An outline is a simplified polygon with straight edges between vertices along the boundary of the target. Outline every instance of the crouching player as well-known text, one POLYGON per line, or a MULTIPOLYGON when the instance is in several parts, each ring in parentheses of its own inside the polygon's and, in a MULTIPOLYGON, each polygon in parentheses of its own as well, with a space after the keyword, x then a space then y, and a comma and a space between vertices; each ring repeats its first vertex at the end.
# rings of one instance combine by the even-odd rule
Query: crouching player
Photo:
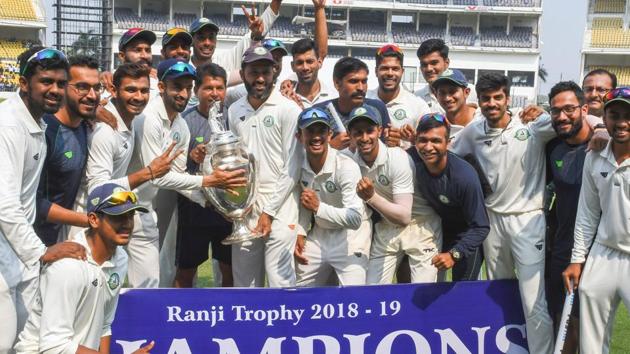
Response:
MULTIPOLYGON (((83 233, 77 233, 73 241, 85 246, 87 253, 87 261, 65 258, 49 265, 42 270, 38 296, 32 312, 15 348, 17 353, 109 353, 110 345, 111 325, 115 314, 119 292, 127 272, 127 256, 122 246, 127 245, 134 225, 134 215, 136 211, 145 212, 149 211, 139 205, 135 194, 115 184, 109 183, 97 187, 89 194, 87 208, 89 228, 83 233)), ((155 343, 151 342, 135 353, 148 353, 155 343)))
POLYGON ((357 164, 348 156, 329 146, 329 142, 332 136, 332 118, 324 111, 317 108, 311 108, 302 112, 298 120, 298 138, 304 147, 306 156, 302 164, 300 181, 302 188, 300 203, 300 227, 304 230, 299 230, 295 253, 297 260, 297 286, 324 286, 334 270, 341 285, 364 285, 366 280, 371 234, 371 222, 364 212, 364 204, 356 192, 356 186, 361 178, 361 173, 357 164), (303 236, 308 230, 308 237, 303 236))

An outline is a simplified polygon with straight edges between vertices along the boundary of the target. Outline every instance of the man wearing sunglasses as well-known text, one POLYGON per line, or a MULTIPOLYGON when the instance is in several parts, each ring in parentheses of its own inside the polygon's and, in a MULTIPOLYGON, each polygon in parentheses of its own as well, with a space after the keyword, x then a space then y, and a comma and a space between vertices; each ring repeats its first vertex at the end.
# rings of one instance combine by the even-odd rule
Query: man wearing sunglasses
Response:
POLYGON ((477 280, 483 259, 482 244, 490 229, 482 188, 476 170, 466 161, 448 150, 450 131, 451 126, 445 116, 437 113, 430 113, 420 118, 416 131, 416 142, 411 154, 415 162, 416 181, 415 186, 431 207, 440 216, 443 233, 442 247, 439 254, 433 257, 432 262, 441 272, 440 278, 444 278, 445 271, 452 268, 452 281, 466 280, 471 281, 477 280))
POLYGON ((595 69, 585 75, 582 82, 582 89, 589 108, 588 114, 591 115, 602 118, 604 113, 604 98, 606 94, 617 87, 617 79, 616 75, 604 69, 595 69))
MULTIPOLYGON (((191 65, 183 61, 175 59, 168 59, 160 63, 158 70, 160 96, 150 101, 142 116, 136 117, 133 121, 133 128, 135 132, 135 146, 129 170, 135 171, 142 169, 157 157, 163 154, 174 143, 177 156, 172 162, 171 170, 163 176, 158 178, 153 174, 150 183, 146 183, 137 188, 142 205, 153 212, 155 209, 168 207, 157 202, 155 208, 152 204, 160 189, 174 190, 195 202, 205 205, 205 198, 199 189, 203 187, 233 188, 245 185, 244 171, 240 170, 228 172, 215 170, 212 175, 202 176, 186 174, 186 155, 180 153, 187 150, 190 138, 190 133, 186 124, 180 115, 185 109, 191 94, 196 71, 191 65)), ((135 216, 134 237, 127 248, 129 253, 129 282, 132 287, 158 287, 160 278, 159 255, 159 235, 157 222, 151 212, 135 216)))
POLYGON ((87 218, 85 214, 73 211, 74 203, 79 191, 84 174, 88 151, 87 137, 88 133, 88 120, 93 120, 99 103, 102 86, 99 80, 98 62, 95 58, 87 56, 69 57, 69 81, 65 90, 65 103, 57 113, 44 115, 43 120, 47 124, 46 133, 47 153, 38 189, 37 208, 37 217, 34 227, 37 234, 47 246, 66 240, 71 226, 82 228, 87 227, 87 218))
POLYGON ((566 289, 570 292, 579 289, 580 299, 580 353, 599 352, 608 353, 614 320, 620 301, 629 304, 630 300, 628 279, 630 275, 630 180, 630 87, 620 87, 607 93, 604 99, 604 123, 612 139, 603 151, 592 151, 587 154, 584 164, 583 176, 578 205, 571 262, 563 274, 566 289))
POLYGON ((372 209, 378 212, 382 218, 375 223, 370 253, 367 277, 367 284, 391 284, 396 270, 404 255, 409 255, 409 260, 411 281, 415 283, 433 282, 437 281, 437 268, 431 264, 431 260, 438 252, 441 236, 440 220, 428 206, 413 208, 414 184, 413 162, 408 154, 399 147, 387 147, 379 138, 383 129, 380 113, 373 106, 365 104, 352 110, 348 123, 348 131, 356 150, 352 156, 360 168, 362 177, 356 187, 357 195, 370 206, 368 215, 372 209), (413 210, 422 212, 414 216, 413 210))
MULTIPOLYGON (((550 311, 556 330, 558 328, 565 298, 565 294, 562 277, 562 273, 570 263, 571 253, 574 243, 574 230, 582 179, 583 168, 589 142, 593 133, 586 121, 589 107, 585 99, 585 95, 577 84, 573 82, 561 82, 553 86, 549 94, 550 109, 552 124, 558 136, 546 145, 547 181, 553 183, 555 194, 554 204, 551 209, 556 221, 555 231, 551 238, 551 251, 546 274, 548 291, 547 295, 550 311)), ((563 353, 576 353, 579 335, 579 302, 576 296, 573 306, 563 353)))
MULTIPOLYGON (((94 189, 88 196, 87 210, 88 228, 77 235, 73 241, 87 249, 87 261, 64 259, 42 268, 37 299, 32 312, 15 348, 17 353, 42 353, 52 351, 62 353, 100 353, 109 352, 111 332, 111 325, 114 319, 120 290, 123 284, 127 270, 127 255, 122 247, 129 243, 134 223, 135 212, 145 213, 149 211, 139 204, 135 194, 115 184, 108 183, 94 189)), ((147 353, 155 346, 153 341, 134 353, 147 353)))
POLYGON ((252 211, 248 216, 251 225, 256 225, 254 230, 263 236, 252 241, 232 246, 232 261, 235 286, 248 287, 252 286, 263 287, 266 271, 269 287, 283 287, 294 286, 296 281, 293 258, 296 239, 296 225, 298 221, 298 195, 296 186, 299 170, 299 153, 296 149, 297 118, 301 112, 296 104, 283 96, 279 91, 273 89, 274 68, 275 62, 271 53, 264 46, 254 46, 247 49, 243 57, 241 73, 248 95, 238 100, 229 109, 229 127, 236 135, 240 136, 257 162, 257 172, 258 194, 252 211))
POLYGON ((364 211, 364 204, 356 192, 356 186, 361 178, 361 172, 352 158, 329 147, 329 141, 332 135, 332 119, 322 109, 311 108, 302 112, 298 120, 298 138, 304 147, 306 157, 301 167, 300 228, 295 252, 297 263, 297 286, 325 286, 333 271, 340 285, 365 285, 371 234, 371 223, 364 211))
POLYGON ((32 226, 36 216, 36 194, 41 172, 46 155, 45 126, 41 119, 43 115, 57 112, 62 103, 67 83, 68 63, 64 54, 58 51, 41 47, 34 47, 21 54, 18 58, 20 68, 19 93, 0 104, 0 151, 2 169, 0 171, 0 212, 3 216, 0 222, 0 322, 2 326, 0 333, 0 352, 10 352, 16 336, 25 324, 37 290, 40 262, 49 263, 61 258, 68 257, 83 259, 85 255, 85 249, 78 245, 66 242, 47 248, 37 236, 32 226))
MULTIPOLYGON (((379 84, 378 88, 373 90, 369 90, 366 97, 379 100, 386 104, 390 117, 392 118, 391 125, 394 128, 400 129, 404 126, 416 127, 418 119, 425 114, 430 112, 428 105, 420 98, 402 87, 401 83, 404 73, 403 63, 404 57, 402 50, 397 46, 393 44, 388 44, 377 50, 376 57, 376 74, 379 84)), ((411 143, 403 141, 401 146, 405 148, 411 147, 411 143)))

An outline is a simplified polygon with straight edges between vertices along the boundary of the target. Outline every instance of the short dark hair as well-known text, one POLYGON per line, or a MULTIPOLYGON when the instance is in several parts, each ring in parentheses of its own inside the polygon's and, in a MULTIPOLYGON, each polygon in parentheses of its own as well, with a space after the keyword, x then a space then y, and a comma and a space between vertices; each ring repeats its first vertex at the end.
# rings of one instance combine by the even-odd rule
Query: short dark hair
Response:
POLYGON ((116 70, 113 75, 113 84, 116 88, 120 87, 123 78, 127 78, 138 79, 145 77, 150 81, 150 68, 143 64, 137 63, 126 63, 119 66, 116 70))
POLYGON ((69 66, 70 67, 76 66, 81 67, 86 67, 90 69, 94 69, 98 70, 99 68, 99 63, 97 59, 91 56, 83 55, 76 55, 68 58, 69 66))
POLYGON ((333 78, 337 80, 342 80, 346 75, 363 70, 369 73, 368 66, 362 61, 356 58, 346 56, 338 60, 335 65, 333 71, 333 78))
POLYGON ((384 58, 389 57, 397 58, 399 60, 401 67, 403 66, 404 58, 403 54, 397 52, 391 51, 380 55, 375 55, 376 65, 377 68, 380 65, 384 58))
POLYGON ((202 85, 204 77, 208 76, 213 77, 219 77, 223 79, 225 85, 227 86, 227 76, 226 71, 222 67, 217 64, 213 63, 205 63, 196 70, 197 74, 195 78, 195 87, 199 87, 202 85))
POLYGON ((38 52, 46 48, 42 46, 34 46, 20 54, 17 59, 19 64, 20 75, 28 79, 32 77, 36 71, 36 68, 41 68, 41 70, 51 70, 64 69, 67 73, 69 68, 67 61, 59 58, 46 59, 36 62, 30 66, 30 70, 25 72, 25 69, 28 63, 29 58, 38 52))
POLYGON ((479 77, 475 86, 476 91, 478 96, 485 92, 490 91, 494 91, 502 89, 506 96, 506 97, 510 97, 510 82, 507 76, 499 73, 486 73, 479 77))
POLYGON ((301 54, 305 53, 310 50, 314 51, 316 57, 319 58, 319 54, 317 45, 312 39, 306 38, 304 38, 297 41, 292 45, 291 52, 292 56, 295 56, 297 54, 301 54))
POLYGON ((446 60, 449 54, 449 48, 442 39, 435 38, 429 39, 421 43, 421 44, 417 51, 417 57, 420 58, 434 52, 439 52, 440 56, 446 60))
MULTIPOLYGON (((438 119, 420 119, 416 128, 416 132, 417 134, 426 132, 432 129, 438 128, 441 127, 445 127, 446 131, 446 138, 447 142, 450 136, 450 124, 446 124, 437 120, 438 119)), ((436 114, 438 113, 433 113, 436 114)))
POLYGON ((557 95, 563 92, 572 91, 577 98, 580 105, 584 105, 585 101, 584 93, 578 84, 572 81, 563 81, 554 85, 551 89, 548 96, 549 100, 549 103, 551 103, 552 99, 557 95))
POLYGON ((617 80, 617 76, 613 73, 607 70, 603 69, 594 69, 586 74, 582 81, 582 85, 586 79, 590 76, 599 75, 606 75, 610 77, 612 84, 612 89, 616 88, 618 83, 617 80))

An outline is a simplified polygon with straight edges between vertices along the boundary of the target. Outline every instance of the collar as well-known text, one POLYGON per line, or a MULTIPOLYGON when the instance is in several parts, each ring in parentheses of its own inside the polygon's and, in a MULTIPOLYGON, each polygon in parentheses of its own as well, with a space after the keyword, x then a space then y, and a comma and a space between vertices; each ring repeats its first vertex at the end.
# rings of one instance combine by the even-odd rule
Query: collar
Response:
POLYGON ((110 99, 110 101, 103 107, 113 114, 117 121, 117 128, 116 130, 120 132, 126 132, 130 131, 127 127, 124 121, 117 110, 117 109, 110 99))
POLYGON ((630 166, 630 159, 626 159, 625 161, 620 164, 617 163, 616 159, 612 150, 612 146, 613 142, 611 138, 605 148, 597 153, 606 160, 613 166, 615 166, 615 168, 619 168, 623 167, 630 166))
POLYGON ((318 93, 317 93, 312 101, 310 101, 305 97, 297 93, 297 89, 300 82, 296 83, 294 91, 302 100, 310 103, 319 100, 320 98, 327 99, 330 95, 330 91, 328 87, 322 81, 318 79, 318 81, 320 85, 320 89, 318 93))
POLYGON ((318 175, 333 174, 335 169, 335 163, 338 152, 337 150, 333 148, 329 145, 327 154, 325 162, 320 172, 316 173, 312 170, 305 153, 302 165, 303 169, 313 174, 314 175, 318 175))
POLYGON ((274 88, 269 96, 266 101, 262 103, 262 104, 258 109, 254 109, 251 105, 248 100, 248 95, 244 96, 243 101, 240 107, 250 112, 256 112, 261 110, 268 106, 274 106, 282 104, 282 94, 274 88))
POLYGON ((369 170, 374 169, 380 165, 384 165, 387 161, 387 151, 388 147, 378 138, 379 151, 372 167, 369 167, 363 159, 357 149, 354 154, 354 159, 358 163, 360 167, 364 167, 369 170))
MULTIPOLYGON (((171 124, 164 103, 163 99, 161 95, 156 95, 158 96, 154 97, 152 101, 155 111, 161 120, 165 121, 170 126, 171 124)), ((179 116, 179 112, 173 120, 173 123, 177 118, 179 116)))
POLYGON ((46 128, 46 124, 42 119, 36 120, 31 114, 24 103, 24 102, 17 92, 13 97, 11 102, 14 108, 18 118, 20 118, 30 134, 42 134, 46 128))
MULTIPOLYGON (((407 92, 400 84, 399 91, 399 93, 392 100, 385 104, 388 107, 394 106, 394 105, 403 103, 402 100, 407 92)), ((378 95, 378 90, 377 88, 376 94, 376 98, 380 100, 381 100, 379 96, 378 95)))
POLYGON ((72 241, 81 244, 86 249, 87 262, 91 264, 100 268, 111 268, 115 267, 115 260, 120 256, 121 248, 117 247, 115 252, 110 259, 105 261, 100 265, 93 260, 92 251, 87 241, 86 232, 87 234, 87 228, 82 232, 76 233, 72 241))

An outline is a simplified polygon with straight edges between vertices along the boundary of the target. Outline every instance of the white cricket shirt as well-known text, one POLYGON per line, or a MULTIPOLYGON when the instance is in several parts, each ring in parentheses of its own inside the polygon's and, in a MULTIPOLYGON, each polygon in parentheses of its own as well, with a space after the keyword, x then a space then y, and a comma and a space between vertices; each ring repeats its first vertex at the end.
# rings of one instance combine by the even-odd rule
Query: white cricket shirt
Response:
POLYGON ((111 336, 111 327, 115 314, 120 290, 126 276, 128 256, 122 247, 118 247, 111 259, 99 265, 94 260, 84 232, 76 234, 74 241, 86 248, 87 261, 65 258, 44 267, 41 274, 38 294, 30 316, 15 348, 17 353, 53 353, 74 354, 80 345, 99 351, 101 337, 111 336))
POLYGON ((0 272, 9 287, 13 287, 19 283, 24 267, 30 268, 39 266, 39 258, 45 253, 46 247, 35 233, 32 225, 35 221, 36 211, 36 195, 42 169, 46 155, 45 124, 42 120, 36 121, 32 116, 17 93, 16 93, 0 105, 0 173, 0 272))
MULTIPOLYGON (((422 88, 414 92, 414 96, 415 95, 421 98, 426 102, 430 109, 430 113, 437 112, 445 115, 445 111, 438 102, 437 98, 430 89, 430 85, 427 84, 422 88)), ((478 105, 478 100, 475 89, 474 85, 468 84, 468 88, 470 89, 470 93, 467 99, 467 104, 473 104, 478 105)))
MULTIPOLYGON (((388 103, 385 103, 390 117, 392 126, 398 128, 408 124, 414 128, 416 127, 420 117, 428 113, 432 113, 427 103, 421 98, 408 91, 401 86, 398 95, 388 103)), ((378 95, 378 87, 377 89, 369 90, 367 94, 368 98, 376 99, 382 101, 378 95)))
POLYGON ((316 96, 311 100, 297 93, 297 86, 300 84, 298 83, 295 84, 295 90, 297 95, 305 109, 311 107, 316 104, 333 99, 338 98, 338 92, 334 89, 332 89, 321 80, 318 79, 320 86, 320 90, 316 96))
POLYGON ((606 148, 599 152, 592 151, 587 154, 584 164, 583 174, 574 234, 574 245, 572 253, 571 263, 581 263, 585 261, 593 240, 607 247, 630 254, 630 159, 627 159, 620 164, 617 163, 612 150, 612 142, 609 142, 606 148))

